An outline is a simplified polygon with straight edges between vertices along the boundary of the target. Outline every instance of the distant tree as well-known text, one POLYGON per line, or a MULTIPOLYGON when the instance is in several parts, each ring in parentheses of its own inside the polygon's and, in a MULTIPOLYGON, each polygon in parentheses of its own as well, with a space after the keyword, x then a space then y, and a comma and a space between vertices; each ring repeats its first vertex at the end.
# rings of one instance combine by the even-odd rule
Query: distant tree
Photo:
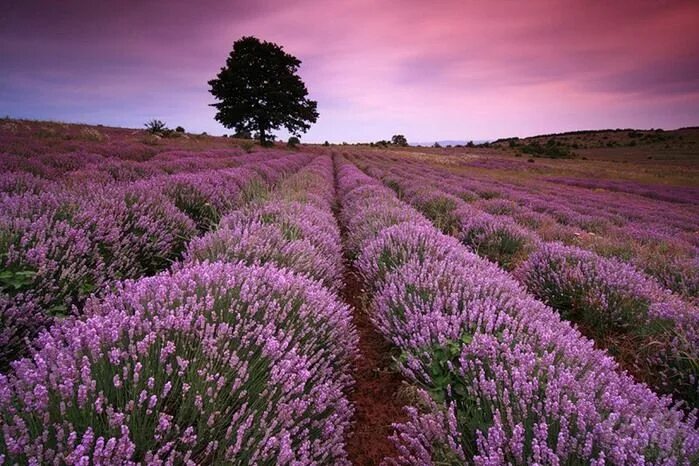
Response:
POLYGON ((287 145, 290 147, 295 147, 299 145, 301 143, 299 138, 295 136, 291 136, 288 140, 287 145))
POLYGON ((154 134, 161 134, 167 130, 166 124, 162 121, 157 119, 153 119, 148 122, 144 125, 149 133, 154 134))
POLYGON ((433 146, 435 148, 441 148, 442 146, 437 142, 435 142, 433 146))
POLYGON ((330 143, 326 140, 323 144, 323 146, 330 146, 330 143))
POLYGON ((308 94, 306 86, 296 73, 301 61, 284 51, 279 45, 252 37, 243 37, 234 43, 225 65, 215 78, 207 82, 211 87, 210 92, 219 101, 211 105, 218 110, 215 119, 228 128, 234 128, 238 132, 257 132, 261 144, 268 144, 269 132, 283 127, 296 136, 308 130, 311 124, 316 122, 318 117, 317 102, 307 98, 308 94))
POLYGON ((408 142, 405 136, 400 134, 399 134, 392 136, 391 143, 398 146, 404 146, 402 147, 408 146, 408 142))
POLYGON ((468 141, 466 145, 466 147, 473 148, 475 145, 473 141, 468 141))
POLYGON ((177 126, 175 130, 176 132, 180 133, 184 133, 185 131, 185 129, 181 126, 177 126))

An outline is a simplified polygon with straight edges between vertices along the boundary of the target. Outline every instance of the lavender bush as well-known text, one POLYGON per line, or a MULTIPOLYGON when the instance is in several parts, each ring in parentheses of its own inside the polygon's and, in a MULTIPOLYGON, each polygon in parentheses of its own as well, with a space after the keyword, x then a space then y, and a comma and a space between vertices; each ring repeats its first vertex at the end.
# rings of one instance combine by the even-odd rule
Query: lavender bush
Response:
POLYGON ((460 219, 460 226, 458 234, 459 239, 477 253, 497 263, 505 269, 512 269, 522 260, 526 258, 530 252, 536 248, 539 241, 535 235, 527 231, 508 218, 492 215, 465 205, 456 210, 455 216, 460 219))
POLYGON ((379 178, 427 215, 441 228, 446 215, 432 216, 433 208, 420 202, 421 195, 415 196, 416 191, 432 193, 427 196, 438 198, 444 194, 471 202, 479 197, 472 207, 501 217, 509 223, 513 220, 525 228, 534 230, 541 239, 548 241, 560 241, 592 250, 606 256, 614 256, 637 266, 660 281, 663 285, 691 300, 696 300, 699 280, 696 270, 697 252, 696 248, 697 212, 693 205, 679 205, 661 201, 640 198, 636 195, 581 189, 560 184, 548 183, 543 179, 495 177, 488 173, 470 171, 466 172, 452 171, 448 165, 427 164, 416 158, 404 158, 398 166, 391 157, 385 154, 353 154, 352 159, 361 165, 365 171, 379 178))
POLYGON ((347 463, 343 443, 352 410, 342 392, 351 381, 348 372, 350 359, 356 352, 348 309, 318 284, 271 266, 261 267, 217 263, 191 267, 125 284, 102 301, 89 301, 86 320, 69 319, 41 335, 33 357, 16 362, 14 373, 0 376, 0 457, 9 463, 44 463, 161 464, 182 463, 193 464, 229 462, 233 464, 347 463))
POLYGON ((699 370, 699 309, 684 302, 632 267, 613 259, 604 259, 588 251, 553 243, 544 246, 530 257, 516 272, 520 280, 534 294, 562 313, 565 318, 581 323, 599 339, 622 332, 633 339, 636 361, 654 374, 652 384, 662 391, 674 394, 694 405, 699 402, 699 381, 696 376, 699 370))
MULTIPOLYGON (((397 362, 405 377, 424 388, 425 402, 409 410, 409 420, 396 426, 395 442, 400 455, 386 462, 397 464, 460 464, 467 460, 480 464, 584 463, 591 464, 616 463, 692 464, 699 456, 699 433, 694 426, 697 418, 671 406, 670 398, 661 398, 620 371, 615 362, 542 303, 531 297, 514 279, 493 264, 479 259, 452 239, 420 223, 405 222, 396 226, 389 221, 374 238, 365 238, 356 263, 372 296, 372 319, 379 330, 403 352, 397 362)), ((345 160, 337 159, 340 192, 348 194, 374 183, 345 160)), ((342 198, 343 218, 359 223, 363 214, 362 205, 342 198)), ((396 207, 395 202, 377 198, 373 205, 396 207)))
POLYGON ((220 260, 231 262, 241 261, 250 264, 261 264, 270 262, 324 282, 328 287, 339 288, 339 281, 337 263, 321 251, 308 239, 301 237, 299 230, 288 224, 264 223, 253 213, 247 216, 241 215, 225 217, 219 229, 201 238, 192 241, 185 258, 187 262, 215 261, 220 260))
MULTIPOLYGON (((204 229, 221 215, 267 189, 267 185, 252 168, 237 168, 183 175, 145 177, 132 182, 94 181, 80 181, 84 173, 76 173, 92 164, 101 163, 101 156, 83 159, 63 155, 43 158, 43 162, 59 165, 59 161, 69 161, 78 170, 63 172, 59 181, 42 184, 37 178, 14 171, 2 180, 7 192, 0 197, 0 286, 3 326, 0 337, 9 346, 0 353, 0 370, 6 369, 11 358, 24 353, 29 340, 55 316, 78 312, 87 297, 94 292, 101 292, 114 281, 154 274, 167 268, 182 255, 189 240, 197 234, 197 227, 191 217, 204 229), (34 195, 39 185, 44 189, 34 195)), ((310 156, 299 153, 284 159, 251 157, 244 165, 265 167, 267 179, 276 182, 308 163, 310 156)), ((207 155, 188 155, 187 160, 207 166, 207 155)))
POLYGON ((339 290, 343 271, 341 243, 338 226, 330 209, 334 194, 332 164, 329 158, 317 158, 306 167, 282 182, 279 188, 270 194, 273 199, 232 213, 222 219, 217 230, 191 242, 184 263, 222 260, 230 262, 242 261, 248 264, 262 264, 270 262, 320 281, 330 288, 339 290), (307 203, 287 200, 307 197, 307 203))
MULTIPOLYGON (((539 297, 555 308, 564 317, 580 325, 601 347, 609 349, 635 375, 662 393, 667 393, 687 402, 690 408, 696 406, 699 394, 697 374, 699 363, 696 352, 697 340, 696 306, 666 292, 651 278, 636 270, 630 265, 575 248, 568 248, 570 264, 560 267, 552 265, 551 261, 526 261, 530 284, 521 273, 517 275, 539 297)), ((548 257, 546 252, 536 252, 539 247, 549 252, 558 246, 539 241, 536 234, 516 224, 514 220, 541 214, 504 197, 525 197, 531 206, 556 215, 560 219, 591 229, 593 224, 601 225, 618 222, 619 218, 610 216, 599 222, 569 206, 544 201, 532 193, 516 194, 512 191, 504 191, 500 198, 477 201, 471 204, 449 197, 457 207, 448 214, 461 219, 461 227, 453 234, 480 255, 494 260, 506 269, 513 269, 533 253, 535 258, 548 257), (487 213, 479 208, 485 208, 494 214, 487 213)), ((621 228, 607 226, 608 250, 613 257, 628 251, 627 260, 640 262, 654 268, 654 274, 665 279, 662 283, 673 282, 673 288, 691 292, 694 272, 691 264, 682 265, 689 253, 680 241, 665 239, 662 233, 626 224, 623 235, 632 234, 635 240, 631 243, 616 236, 621 228), (654 250, 665 251, 664 256, 647 254, 654 250), (634 249, 639 242, 645 243, 641 250, 634 249), (661 270, 651 264, 664 264, 661 270)), ((431 179, 430 169, 401 168, 388 174, 369 162, 366 170, 398 187, 404 198, 424 212, 426 208, 423 198, 431 198, 420 193, 428 191, 425 179, 431 179)), ((587 243, 597 250, 603 244, 600 236, 580 230, 571 229, 565 236, 572 242, 587 243)), ((561 226, 557 223, 549 230, 550 220, 543 219, 541 231, 550 234, 561 226)), ((435 199, 443 195, 444 180, 440 177, 440 185, 435 184, 435 199)))

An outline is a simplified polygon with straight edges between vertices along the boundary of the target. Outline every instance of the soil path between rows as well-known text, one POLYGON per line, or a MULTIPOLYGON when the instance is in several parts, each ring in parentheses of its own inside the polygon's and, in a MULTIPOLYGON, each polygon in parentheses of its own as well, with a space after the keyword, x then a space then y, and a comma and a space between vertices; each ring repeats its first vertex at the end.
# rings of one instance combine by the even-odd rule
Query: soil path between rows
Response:
POLYGON ((350 461, 355 465, 360 466, 378 465, 386 457, 396 456, 397 452, 388 437, 393 433, 392 423, 402 421, 406 418, 400 398, 400 389, 402 385, 402 377, 391 368, 391 347, 374 328, 361 303, 362 290, 353 271, 349 270, 345 275, 345 287, 343 294, 345 301, 353 307, 353 320, 359 334, 359 356, 354 363, 355 386, 349 397, 355 408, 354 430, 346 442, 350 461))
MULTIPOLYGON (((355 384, 348 398, 355 408, 354 426, 347 440, 348 459, 356 466, 370 466, 379 465, 384 458, 397 456, 397 451, 388 437, 394 432, 391 424, 407 420, 399 394, 404 381, 397 372, 392 369, 391 346, 377 331, 371 322, 364 302, 366 294, 362 288, 360 280, 351 265, 351 261, 347 261, 343 278, 344 287, 341 293, 342 298, 352 308, 353 319, 359 338, 359 354, 353 365, 355 384)), ((336 209, 335 213, 339 223, 343 240, 346 236, 346 231, 341 223, 336 209)))

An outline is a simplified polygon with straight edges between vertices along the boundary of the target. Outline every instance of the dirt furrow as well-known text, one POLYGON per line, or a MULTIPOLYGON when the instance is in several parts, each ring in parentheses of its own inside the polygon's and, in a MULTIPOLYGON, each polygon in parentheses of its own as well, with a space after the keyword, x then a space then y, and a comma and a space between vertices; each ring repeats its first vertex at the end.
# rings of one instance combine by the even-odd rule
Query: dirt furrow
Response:
MULTIPOLYGON (((388 437, 393 433, 392 423, 404 421, 406 417, 403 410, 404 405, 401 394, 406 386, 402 378, 392 367, 391 346, 375 329, 368 314, 366 294, 362 288, 360 279, 355 272, 348 259, 343 279, 344 287, 341 294, 346 303, 350 305, 353 311, 353 321, 359 334, 359 354, 354 363, 355 386, 349 397, 355 408, 355 416, 353 430, 347 441, 348 458, 355 465, 360 466, 379 465, 384 458, 396 455, 396 450, 388 437)), ((343 239, 346 233, 343 224, 339 222, 343 239)))

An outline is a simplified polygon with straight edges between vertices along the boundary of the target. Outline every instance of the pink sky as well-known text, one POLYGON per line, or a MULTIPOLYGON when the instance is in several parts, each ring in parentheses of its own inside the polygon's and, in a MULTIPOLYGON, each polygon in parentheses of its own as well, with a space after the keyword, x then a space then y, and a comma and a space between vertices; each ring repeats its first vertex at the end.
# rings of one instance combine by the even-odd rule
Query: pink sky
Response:
POLYGON ((236 39, 247 34, 279 43, 303 62, 300 72, 319 107, 320 119, 303 139, 310 141, 363 141, 383 139, 402 132, 411 141, 427 142, 439 139, 484 139, 581 129, 616 127, 669 128, 699 124, 699 1, 466 1, 328 0, 244 1, 43 1, 25 0, 5 4, 0 12, 0 115, 141 127, 148 118, 161 118, 172 126, 181 125, 192 131, 227 132, 214 121, 207 81, 215 75, 236 39))

